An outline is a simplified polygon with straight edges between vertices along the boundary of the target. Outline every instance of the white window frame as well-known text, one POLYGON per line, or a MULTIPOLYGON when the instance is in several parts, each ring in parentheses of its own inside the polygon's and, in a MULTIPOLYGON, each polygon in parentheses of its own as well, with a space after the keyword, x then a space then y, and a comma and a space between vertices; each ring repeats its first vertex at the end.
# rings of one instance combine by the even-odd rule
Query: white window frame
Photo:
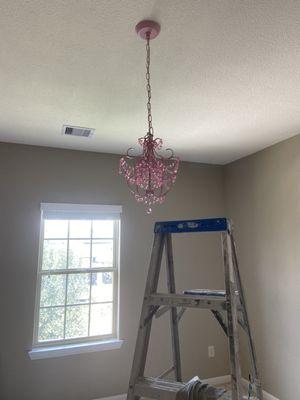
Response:
MULTIPOLYGON (((66 346, 70 346, 70 354, 76 354, 77 351, 74 352, 74 345, 78 344, 79 353, 84 352, 83 349, 87 349, 85 352, 96 351, 100 349, 106 350, 112 348, 119 348, 123 342, 119 338, 119 290, 120 238, 120 229, 122 206, 100 205, 72 204, 56 203, 41 203, 41 217, 37 279, 35 309, 34 316, 33 349, 29 354, 32 359, 39 358, 50 358, 49 351, 56 357, 59 350, 64 350, 62 355, 69 355, 65 350, 66 346), (86 272, 113 272, 113 326, 112 333, 108 335, 90 336, 82 337, 78 338, 62 339, 39 342, 38 335, 40 308, 41 284, 43 275, 61 274, 80 273, 86 272), (44 241, 44 220, 49 218, 52 219, 82 219, 86 220, 101 219, 107 219, 114 220, 114 232, 113 236, 114 244, 114 265, 110 268, 87 268, 56 270, 42 270, 43 249, 44 241), (44 347, 47 353, 45 357, 41 356, 44 347), (103 341, 103 348, 98 347, 103 341), (86 346, 82 347, 83 344, 89 345, 90 349, 86 346)), ((64 326, 67 320, 64 317, 64 326)), ((69 234, 67 240, 69 241, 69 234)))

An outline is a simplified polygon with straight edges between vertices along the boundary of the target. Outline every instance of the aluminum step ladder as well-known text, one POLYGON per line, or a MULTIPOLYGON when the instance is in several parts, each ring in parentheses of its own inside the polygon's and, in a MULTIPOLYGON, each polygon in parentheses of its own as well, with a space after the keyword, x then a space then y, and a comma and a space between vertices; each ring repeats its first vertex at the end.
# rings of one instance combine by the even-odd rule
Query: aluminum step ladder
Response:
POLYGON ((239 346, 238 324, 240 325, 247 336, 251 365, 251 373, 258 400, 263 400, 262 392, 256 360, 254 344, 252 339, 245 301, 238 265, 236 250, 229 219, 224 218, 195 220, 156 222, 154 230, 154 241, 146 284, 135 350, 127 396, 127 400, 138 400, 141 396, 161 400, 175 400, 179 390, 183 388, 180 354, 178 323, 186 309, 190 307, 207 309, 211 311, 228 338, 229 346, 232 393, 232 400, 243 400, 239 346), (180 294, 176 294, 172 245, 172 233, 186 233, 187 232, 220 232, 221 236, 225 278, 225 290, 187 290, 180 294), (153 317, 161 317, 166 311, 170 312, 170 322, 172 345, 173 365, 157 378, 146 378, 144 374, 153 317), (168 293, 157 293, 157 289, 164 247, 166 252, 167 279, 168 293), (166 380, 162 379, 174 372, 175 381, 166 380))

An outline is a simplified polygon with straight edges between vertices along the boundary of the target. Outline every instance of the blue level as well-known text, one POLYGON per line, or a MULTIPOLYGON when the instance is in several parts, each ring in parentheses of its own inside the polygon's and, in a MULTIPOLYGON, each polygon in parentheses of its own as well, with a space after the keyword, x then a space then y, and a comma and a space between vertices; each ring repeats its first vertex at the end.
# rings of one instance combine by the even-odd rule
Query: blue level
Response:
POLYGON ((228 222, 226 218, 211 218, 209 219, 190 220, 174 221, 163 221, 155 223, 154 232, 157 233, 173 233, 196 232, 205 232, 228 231, 228 222))

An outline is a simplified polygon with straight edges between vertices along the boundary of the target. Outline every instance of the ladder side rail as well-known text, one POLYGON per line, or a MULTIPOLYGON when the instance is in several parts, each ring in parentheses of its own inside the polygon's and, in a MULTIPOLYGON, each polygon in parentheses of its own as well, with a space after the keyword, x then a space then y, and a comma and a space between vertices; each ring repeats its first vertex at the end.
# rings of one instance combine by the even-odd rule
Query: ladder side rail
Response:
POLYGON ((229 233, 222 233, 222 244, 224 264, 226 294, 227 300, 227 327, 230 355, 230 362, 232 383, 232 400, 242 400, 241 373, 239 354, 239 343, 237 327, 237 304, 234 283, 234 278, 231 254, 229 243, 229 233))
MULTIPOLYGON (((181 360, 180 353, 179 333, 178 328, 178 315, 176 307, 170 307, 170 321, 171 331, 172 349, 175 381, 182 382, 181 360)), ((176 293, 175 281, 174 266, 173 254, 172 243, 172 237, 169 232, 166 236, 165 244, 166 250, 166 256, 167 278, 167 284, 169 293, 176 293)))
POLYGON ((257 365, 256 353, 255 348, 254 342, 251 331, 244 292, 241 278, 239 270, 238 263, 236 247, 234 239, 232 233, 230 233, 230 239, 233 257, 233 262, 234 270, 236 278, 237 287, 239 294, 241 306, 241 310, 243 317, 243 323, 244 321, 243 327, 246 332, 247 340, 250 353, 252 368, 255 381, 255 385, 256 387, 258 400, 263 400, 263 396, 259 373, 257 365))
POLYGON ((134 389, 138 378, 144 375, 146 360, 149 344, 152 321, 152 317, 145 325, 145 320, 152 309, 153 306, 149 306, 148 301, 149 296, 157 290, 160 269, 165 238, 165 234, 155 234, 154 239, 150 263, 146 283, 143 303, 136 342, 129 385, 127 396, 127 400, 138 400, 140 396, 134 395, 134 389))
MULTIPOLYGON (((146 318, 147 314, 147 309, 151 311, 153 310, 153 306, 148 305, 150 295, 156 292, 157 290, 158 283, 161 266, 163 252, 165 239, 165 234, 160 234, 157 238, 155 233, 153 248, 151 256, 150 264, 148 273, 149 277, 147 276, 145 291, 144 300, 146 312, 145 315, 141 314, 141 320, 146 318)), ((151 318, 147 325, 146 334, 146 339, 143 345, 142 351, 141 368, 140 366, 139 376, 143 376, 145 367, 147 354, 148 350, 150 337, 152 321, 153 319, 151 318)), ((144 309, 144 303, 143 306, 144 309)))

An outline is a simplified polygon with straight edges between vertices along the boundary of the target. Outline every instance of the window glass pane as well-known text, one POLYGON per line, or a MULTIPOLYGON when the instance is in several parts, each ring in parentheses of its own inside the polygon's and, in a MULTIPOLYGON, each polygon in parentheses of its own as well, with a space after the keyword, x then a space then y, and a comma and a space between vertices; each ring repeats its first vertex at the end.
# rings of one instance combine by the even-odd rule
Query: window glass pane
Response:
POLYGON ((93 240, 92 245, 92 267, 94 268, 105 267, 113 267, 113 240, 93 240))
POLYGON ((69 251, 68 268, 89 268, 90 266, 90 240, 70 240, 69 243, 69 251))
POLYGON ((65 269, 67 266, 67 240, 44 240, 43 256, 42 267, 43 270, 52 269, 65 269))
POLYGON ((116 248, 115 227, 118 221, 110 220, 67 220, 63 219, 57 220, 44 219, 44 234, 42 243, 41 266, 39 281, 40 285, 40 301, 38 313, 36 317, 37 327, 36 335, 38 342, 44 343, 58 340, 63 343, 68 339, 81 338, 81 340, 89 336, 112 335, 114 327, 115 309, 114 299, 116 281, 115 280, 115 272, 104 272, 103 268, 113 268, 117 266, 115 258, 116 248), (61 270, 69 268, 67 275, 61 270), (76 273, 71 269, 80 269, 76 273), (95 268, 103 269, 99 272, 95 268), (82 269, 88 268, 88 272, 82 269))
POLYGON ((93 237, 96 238, 112 238, 113 236, 114 221, 110 220, 94 220, 93 223, 93 237))
POLYGON ((66 220, 44 220, 44 238, 58 238, 56 239, 63 238, 67 238, 68 234, 68 221, 66 220))
POLYGON ((66 312, 66 330, 65 337, 68 338, 81 337, 88 336, 88 323, 89 305, 84 305, 82 306, 68 306, 66 312))
POLYGON ((113 299, 113 274, 109 272, 106 272, 102 273, 92 273, 91 282, 92 286, 91 291, 91 301, 94 302, 101 302, 112 301, 113 299))
POLYGON ((67 304, 76 304, 85 303, 89 302, 90 290, 90 273, 77 273, 75 274, 69 274, 68 278, 67 295, 67 304))
POLYGON ((39 330, 38 339, 39 341, 63 339, 64 323, 64 307, 55 307, 53 308, 40 309, 39 330))
POLYGON ((66 279, 65 275, 46 275, 42 276, 41 287, 41 294, 40 305, 41 307, 46 306, 64 305, 65 299, 65 285, 66 279))
POLYGON ((72 238, 90 238, 91 236, 91 221, 87 220, 70 220, 70 226, 69 237, 72 238))
POLYGON ((90 335, 103 335, 112 333, 112 304, 111 303, 107 304, 91 304, 90 329, 90 335))

